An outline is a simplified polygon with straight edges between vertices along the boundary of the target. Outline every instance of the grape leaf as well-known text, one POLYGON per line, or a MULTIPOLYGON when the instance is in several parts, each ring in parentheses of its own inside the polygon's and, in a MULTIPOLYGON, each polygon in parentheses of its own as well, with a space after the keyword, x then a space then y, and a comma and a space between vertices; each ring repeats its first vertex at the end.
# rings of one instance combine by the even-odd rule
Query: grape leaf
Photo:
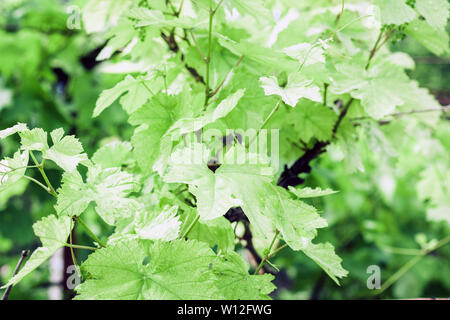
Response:
POLYGON ((441 55, 449 51, 449 34, 445 31, 437 30, 431 26, 425 21, 420 20, 416 19, 409 24, 405 30, 406 34, 410 35, 425 47, 432 52, 437 55, 441 55))
POLYGON ((297 106, 293 112, 292 117, 290 117, 288 121, 294 125, 296 131, 300 133, 300 137, 304 142, 308 142, 312 137, 316 138, 320 141, 327 141, 331 139, 333 128, 337 118, 337 114, 330 109, 319 104, 313 104, 306 103, 297 106))
POLYGON ((8 186, 16 182, 24 176, 29 159, 29 155, 28 151, 21 152, 17 151, 13 156, 13 158, 6 158, 0 161, 0 192, 8 186))
POLYGON ((88 159, 86 153, 82 153, 84 149, 78 139, 73 136, 67 136, 63 137, 64 133, 63 129, 59 128, 54 130, 50 133, 53 143, 52 147, 47 150, 43 151, 43 158, 48 159, 53 161, 64 170, 68 172, 72 172, 75 170, 79 163, 87 163, 88 159))
POLYGON ((299 64, 305 66, 312 65, 318 63, 325 63, 325 59, 324 52, 323 48, 320 46, 314 45, 307 43, 301 43, 296 45, 285 48, 283 52, 290 57, 299 61, 299 64))
POLYGON ((148 26, 161 28, 164 27, 176 27, 188 29, 191 29, 201 24, 207 23, 204 21, 200 21, 187 17, 178 18, 172 17, 164 16, 162 12, 157 10, 152 10, 145 8, 134 8, 127 13, 127 17, 132 19, 137 22, 135 22, 136 27, 144 27, 148 26))
POLYGON ((251 275, 248 273, 249 265, 240 255, 235 252, 229 252, 213 264, 213 270, 217 277, 217 286, 226 300, 266 300, 270 299, 268 295, 276 288, 271 281, 275 278, 272 274, 257 275, 251 275))
POLYGON ((120 167, 127 164, 132 163, 132 148, 131 143, 127 142, 113 141, 101 147, 96 151, 92 157, 92 161, 103 168, 107 168, 120 167))
POLYGON ((313 189, 308 187, 302 188, 296 188, 289 186, 289 190, 293 193, 299 198, 311 198, 324 196, 336 193, 339 191, 335 191, 328 188, 326 189, 322 189, 318 187, 317 187, 313 189))
POLYGON ((47 141, 47 132, 40 128, 35 128, 31 130, 26 130, 18 133, 21 138, 21 148, 25 150, 30 150, 45 151, 49 148, 47 141))
POLYGON ((134 177, 130 174, 122 171, 118 168, 106 168, 91 166, 89 168, 86 183, 84 183, 78 171, 64 173, 62 187, 57 190, 58 195, 57 202, 55 206, 58 215, 78 216, 85 211, 90 202, 94 201, 96 204, 96 211, 106 223, 113 225, 118 217, 128 216, 137 210, 138 204, 134 199, 126 198, 130 193, 134 191, 136 184, 134 177))
POLYGON ((112 88, 103 91, 98 99, 93 113, 93 117, 97 117, 101 113, 118 99, 122 96, 120 102, 124 109, 129 114, 131 114, 145 104, 152 94, 149 90, 149 86, 151 82, 151 77, 149 78, 140 77, 136 78, 128 74, 125 79, 118 83, 112 88))
POLYGON ((339 282, 337 278, 345 277, 348 273, 341 265, 342 259, 335 253, 334 248, 330 243, 326 243, 316 244, 310 243, 302 250, 306 255, 313 260, 332 278, 335 283, 339 285, 339 282))
POLYGON ((420 14, 424 16, 429 25, 436 29, 440 31, 445 32, 445 28, 449 17, 449 11, 450 5, 447 0, 416 0, 415 6, 417 10, 420 14))
POLYGON ((64 246, 72 229, 71 218, 66 216, 57 218, 55 215, 50 215, 37 222, 33 225, 34 232, 40 239, 42 243, 42 247, 37 248, 33 253, 22 269, 2 288, 4 288, 10 285, 15 285, 49 258, 60 248, 64 246))
POLYGON ((410 22, 416 17, 416 12, 409 6, 405 2, 405 0, 377 0, 376 3, 380 8, 381 22, 382 24, 389 25, 393 24, 396 25, 400 25, 405 23, 410 22))
MULTIPOLYGON (((224 217, 220 217, 215 219, 196 223, 188 234, 188 239, 195 239, 207 243, 212 248, 217 247, 217 249, 226 252, 234 249, 235 243, 234 245, 235 235, 231 223, 224 217)), ((184 226, 185 226, 183 232, 189 227, 198 214, 197 210, 191 209, 183 214, 184 226)))
POLYGON ((23 123, 18 123, 12 127, 5 129, 0 131, 0 139, 3 139, 9 136, 19 132, 23 132, 28 130, 27 125, 23 123))
POLYGON ((266 77, 261 77, 260 79, 261 87, 263 88, 266 95, 276 95, 280 96, 285 103, 293 107, 295 107, 300 99, 303 98, 318 102, 322 102, 322 98, 319 91, 320 91, 318 87, 313 84, 311 80, 304 79, 299 73, 291 73, 288 77, 288 84, 284 87, 280 87, 276 78, 272 76, 268 78, 266 77))
POLYGON ((216 286, 216 277, 211 268, 211 264, 216 257, 214 253, 206 244, 194 240, 188 241, 180 240, 168 242, 158 241, 154 242, 139 240, 127 240, 99 250, 89 256, 82 266, 83 270, 90 274, 89 278, 76 289, 79 295, 75 299, 80 300, 103 299, 126 300, 130 299, 147 300, 186 299, 216 299, 222 297, 216 286))
POLYGON ((159 212, 159 210, 143 211, 136 218, 134 224, 136 233, 140 239, 159 240, 169 241, 177 239, 180 229, 181 222, 179 220, 177 216, 178 207, 170 207, 172 208, 167 208, 159 212))

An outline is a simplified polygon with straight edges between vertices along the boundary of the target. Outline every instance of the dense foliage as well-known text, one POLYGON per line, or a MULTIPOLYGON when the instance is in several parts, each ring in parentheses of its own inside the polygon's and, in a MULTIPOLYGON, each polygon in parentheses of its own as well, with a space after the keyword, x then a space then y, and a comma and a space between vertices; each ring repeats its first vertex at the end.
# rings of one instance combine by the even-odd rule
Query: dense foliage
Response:
POLYGON ((0 163, 0 264, 15 265, 20 249, 36 248, 18 273, 11 278, 11 268, 2 268, 3 288, 14 285, 11 295, 20 298, 20 287, 37 290, 28 297, 42 298, 47 275, 36 271, 63 247, 82 282, 75 289, 75 299, 202 299, 337 298, 447 296, 450 290, 449 235, 450 128, 448 112, 426 88, 447 91, 443 68, 417 69, 406 49, 448 58, 449 46, 447 27, 449 4, 447 0, 304 1, 294 0, 119 0, 63 1, 49 0, 5 0, 0 5, 0 145, 3 159, 0 163), (369 266, 381 268, 381 288, 368 288, 369 266), (37 248, 33 231, 41 243, 37 248), (433 72, 438 74, 430 85, 433 72))

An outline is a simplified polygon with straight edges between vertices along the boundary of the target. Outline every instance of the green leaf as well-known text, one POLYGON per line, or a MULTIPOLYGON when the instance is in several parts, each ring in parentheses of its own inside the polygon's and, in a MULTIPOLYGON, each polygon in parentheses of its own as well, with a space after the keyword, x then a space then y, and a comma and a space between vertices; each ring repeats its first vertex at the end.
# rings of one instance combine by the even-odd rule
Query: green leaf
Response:
POLYGON ((174 17, 164 16, 162 12, 157 10, 152 10, 145 8, 135 8, 131 10, 127 13, 127 17, 132 19, 136 21, 136 27, 146 27, 148 26, 160 28, 165 27, 177 27, 187 29, 191 29, 199 25, 206 23, 208 21, 200 21, 187 17, 178 18, 174 17))
POLYGON ((449 34, 445 31, 437 30, 431 26, 425 21, 422 21, 417 19, 410 23, 406 29, 405 32, 416 40, 433 53, 437 55, 442 55, 445 53, 450 51, 449 46, 449 34))
POLYGON ((450 5, 448 0, 416 0, 415 6, 418 12, 423 16, 424 16, 429 25, 441 32, 445 32, 445 28, 449 17, 449 11, 450 5))
POLYGON ((169 133, 176 136, 180 136, 184 134, 197 131, 209 124, 215 122, 215 121, 224 117, 228 114, 235 108, 239 101, 244 95, 246 89, 241 89, 224 99, 213 109, 208 110, 204 115, 196 118, 186 118, 178 120, 169 130, 169 133))
POLYGON ((337 117, 336 113, 332 110, 322 105, 306 103, 297 106, 293 112, 292 116, 287 120, 294 125, 296 131, 300 133, 300 137, 304 142, 308 142, 313 137, 321 141, 327 141, 331 139, 334 124, 336 123, 337 117))
POLYGON ((71 218, 66 216, 57 218, 54 214, 44 218, 37 222, 33 226, 34 232, 40 239, 42 243, 42 247, 37 248, 33 253, 22 269, 2 288, 4 288, 10 285, 14 285, 21 281, 26 276, 37 268, 49 258, 60 248, 64 246, 72 229, 71 223, 71 218))
POLYGON ((268 295, 276 288, 272 282, 274 276, 270 274, 258 275, 251 275, 248 273, 249 265, 240 255, 235 252, 230 252, 222 257, 213 265, 213 269, 218 279, 217 282, 217 286, 226 300, 268 300, 270 299, 268 295))
MULTIPOLYGON (((207 243, 212 248, 217 247, 217 249, 225 252, 233 250, 235 245, 234 241, 235 239, 235 235, 231 223, 224 217, 220 217, 215 219, 202 222, 197 222, 190 231, 188 237, 190 239, 195 239, 207 243)), ((185 214, 184 223, 185 229, 190 226, 197 214, 197 210, 193 209, 185 214)))
POLYGON ((183 94, 173 96, 169 96, 161 93, 154 96, 149 103, 144 105, 130 116, 129 123, 139 127, 135 129, 131 142, 134 148, 133 152, 140 167, 146 173, 152 172, 152 166, 161 154, 161 141, 163 137, 172 125, 181 118, 185 117, 192 116, 195 109, 191 106, 187 106, 187 102, 189 101, 189 97, 183 94))
POLYGON ((232 198, 229 188, 224 180, 220 176, 216 176, 207 166, 210 150, 203 145, 195 143, 189 147, 175 150, 171 156, 168 165, 168 169, 163 178, 165 182, 172 183, 185 183, 190 184, 190 192, 196 196, 198 211, 200 215, 200 221, 203 222, 223 216, 229 208, 241 204, 238 200, 232 198))
POLYGON ((326 189, 322 189, 318 187, 317 187, 313 189, 308 187, 302 188, 296 188, 289 186, 289 190, 293 193, 299 198, 310 198, 326 196, 332 194, 336 193, 339 191, 335 191, 328 188, 326 189))
POLYGON ((303 98, 318 102, 322 102, 322 97, 321 97, 319 88, 313 84, 311 80, 304 79, 299 73, 291 73, 288 77, 288 84, 284 87, 280 87, 277 80, 274 76, 268 77, 270 78, 264 77, 260 78, 261 87, 263 88, 266 95, 276 95, 280 96, 285 103, 293 107, 295 107, 300 99, 303 98))
POLYGON ((283 51, 285 54, 294 59, 298 60, 299 64, 305 66, 312 65, 318 63, 325 63, 324 51, 322 47, 317 45, 313 45, 308 43, 301 43, 296 45, 285 48, 283 51))
POLYGON ((379 6, 380 10, 381 19, 381 23, 385 25, 389 25, 393 24, 396 25, 400 25, 405 23, 410 22, 416 17, 416 12, 409 6, 405 2, 405 0, 377 0, 376 3, 379 6))
POLYGON ((335 282, 335 283, 339 285, 339 282, 337 278, 345 277, 348 273, 341 265, 342 259, 335 253, 334 248, 330 243, 326 243, 316 244, 310 243, 302 250, 306 255, 317 263, 335 282))
POLYGON ((209 151, 205 146, 198 144, 193 144, 189 147, 174 151, 166 173, 163 177, 164 181, 171 183, 186 183, 190 185, 190 190, 197 199, 197 205, 201 223, 222 216, 233 206, 241 206, 252 226, 254 233, 265 239, 272 233, 274 229, 278 229, 286 242, 293 250, 304 250, 317 234, 317 229, 327 227, 327 222, 319 216, 316 209, 298 200, 293 200, 286 190, 273 184, 272 178, 273 172, 269 166, 267 160, 254 154, 249 154, 241 147, 233 147, 225 154, 223 162, 214 173, 206 167, 209 151))
POLYGON ((130 6, 131 2, 124 0, 113 1, 105 0, 91 0, 82 8, 82 18, 84 27, 87 33, 99 32, 104 31, 106 27, 114 21, 130 6))
POLYGON ((46 151, 49 147, 48 148, 47 137, 47 132, 40 128, 33 128, 35 129, 19 132, 19 136, 21 137, 21 148, 25 150, 29 150, 46 151))
POLYGON ((135 223, 135 230, 138 237, 142 239, 171 241, 177 239, 180 229, 181 222, 179 220, 177 216, 178 207, 173 207, 167 208, 161 211, 157 210, 145 211, 141 212, 136 218, 135 223))
POLYGON ((21 152, 17 151, 12 158, 6 158, 0 161, 0 191, 4 190, 8 186, 16 182, 24 176, 29 159, 29 155, 28 151, 21 152))
POLYGON ((101 147, 96 151, 92 157, 93 164, 99 165, 103 168, 107 168, 120 167, 127 164, 132 163, 132 148, 131 143, 127 142, 113 141, 101 147))
POLYGON ((152 94, 149 90, 149 86, 151 82, 151 78, 146 78, 140 77, 136 79, 129 74, 125 79, 118 83, 112 88, 103 91, 98 99, 93 113, 93 117, 96 117, 108 107, 116 101, 119 97, 123 96, 120 100, 121 105, 128 114, 131 114, 145 104, 152 94))
POLYGON ((118 218, 128 216, 137 211, 138 203, 133 199, 127 198, 128 195, 136 189, 136 183, 134 177, 130 174, 122 171, 118 168, 106 168, 91 166, 88 171, 87 182, 84 183, 78 171, 63 174, 63 184, 61 188, 57 190, 58 196, 55 208, 59 216, 78 216, 85 211, 90 202, 95 202, 96 206, 96 211, 106 223, 113 225, 118 218))
POLYGON ((58 196, 56 206, 55 204, 55 209, 58 215, 63 216, 80 216, 87 208, 89 204, 92 200, 92 195, 87 186, 85 185, 81 176, 77 170, 71 172, 65 172, 62 177, 62 185, 57 191, 58 196))
POLYGON ((77 300, 107 299, 122 300, 136 299, 141 300, 188 299, 216 299, 221 297, 216 286, 216 277, 211 269, 211 265, 216 257, 214 253, 206 244, 196 241, 188 241, 180 240, 168 242, 153 242, 147 241, 127 240, 96 251, 83 263, 82 267, 91 277, 77 288, 78 295, 77 300))
POLYGON ((363 106, 368 115, 376 119, 380 119, 389 114, 395 112, 397 106, 404 104, 406 99, 413 88, 413 84, 402 70, 385 60, 380 60, 375 63, 366 71, 362 63, 355 62, 353 66, 346 63, 337 65, 336 68, 338 72, 333 75, 333 83, 330 89, 333 93, 341 94, 349 92, 355 98, 360 99, 363 106))
POLYGON ((135 191, 137 185, 134 177, 129 173, 120 170, 120 168, 110 168, 104 169, 100 167, 89 167, 87 178, 87 185, 91 194, 92 199, 96 204, 95 210, 105 222, 111 225, 113 225, 118 218, 130 216, 137 211, 139 205, 136 200, 127 197, 131 192, 135 191))
POLYGON ((296 69, 296 63, 287 57, 283 53, 273 49, 261 46, 257 43, 246 41, 237 42, 223 35, 218 35, 218 40, 221 46, 229 50, 237 56, 245 56, 245 59, 251 60, 265 67, 265 71, 278 71, 282 70, 289 71, 296 69))
POLYGON ((83 153, 83 148, 81 144, 78 139, 73 136, 67 136, 63 137, 64 133, 63 129, 59 128, 59 129, 54 130, 50 133, 53 142, 53 146, 49 149, 43 152, 43 158, 48 159, 53 161, 64 170, 68 172, 73 172, 80 163, 88 161, 87 154, 83 153))
POLYGON ((27 125, 23 123, 18 123, 12 127, 5 129, 0 131, 0 139, 3 139, 9 136, 19 132, 23 132, 28 130, 27 125))

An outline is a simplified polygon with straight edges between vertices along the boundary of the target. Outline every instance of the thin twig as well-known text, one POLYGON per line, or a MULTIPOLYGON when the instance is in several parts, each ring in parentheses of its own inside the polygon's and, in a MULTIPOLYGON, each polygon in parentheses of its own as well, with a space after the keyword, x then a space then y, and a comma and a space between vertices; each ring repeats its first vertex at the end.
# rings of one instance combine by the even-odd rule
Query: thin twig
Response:
POLYGON ((200 215, 197 215, 194 220, 188 228, 183 234, 180 238, 181 239, 182 239, 186 238, 189 233, 193 228, 198 221, 199 221, 200 215))
MULTIPOLYGON (((14 277, 19 271, 25 259, 28 255, 29 254, 29 250, 23 250, 21 254, 21 256, 14 270, 12 277, 14 277)), ((9 296, 12 286, 13 285, 9 285, 6 289, 2 297, 2 300, 7 300, 9 296)))
POLYGON ((210 95, 210 97, 213 97, 220 89, 223 86, 230 74, 234 70, 239 66, 242 61, 244 57, 244 55, 241 55, 241 56, 237 61, 233 67, 228 73, 217 87, 210 95))
POLYGON ((192 38, 195 46, 201 57, 204 63, 207 63, 207 59, 204 54, 199 45, 196 39, 192 29, 189 30, 189 31, 192 38))
POLYGON ((90 229, 83 221, 80 217, 76 216, 73 218, 85 229, 92 239, 98 243, 101 247, 106 247, 99 239, 90 229))
POLYGON ((264 256, 262 260, 256 269, 254 273, 256 275, 258 274, 261 269, 268 260, 271 255, 271 251, 274 244, 279 234, 279 230, 276 230, 275 234, 268 249, 267 250, 268 253, 264 256))
POLYGON ((449 236, 439 241, 437 244, 436 244, 430 248, 422 250, 419 254, 410 260, 404 265, 396 272, 382 285, 380 289, 374 292, 375 295, 379 295, 385 291, 394 283, 401 277, 406 273, 425 256, 430 253, 447 244, 450 242, 450 236, 449 236))

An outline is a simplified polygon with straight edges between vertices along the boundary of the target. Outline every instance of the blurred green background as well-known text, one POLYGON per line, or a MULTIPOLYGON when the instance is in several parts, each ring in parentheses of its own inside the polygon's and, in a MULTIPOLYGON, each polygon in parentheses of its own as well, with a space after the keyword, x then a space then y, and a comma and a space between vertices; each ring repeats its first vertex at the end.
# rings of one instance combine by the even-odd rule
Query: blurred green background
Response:
MULTIPOLYGON (((403 137, 396 137, 395 124, 392 124, 388 134, 392 136, 391 148, 396 152, 374 149, 373 141, 362 141, 358 147, 365 167, 364 174, 347 174, 343 165, 328 152, 314 162, 312 173, 306 177, 306 185, 328 187, 341 191, 338 194, 313 201, 330 223, 330 227, 319 233, 320 240, 328 240, 335 244, 337 252, 343 259, 343 265, 350 273, 338 288, 311 260, 293 252, 283 251, 274 262, 284 266, 276 281, 280 288, 273 297, 284 299, 362 299, 387 298, 450 297, 450 244, 437 251, 425 256, 380 296, 374 297, 365 284, 369 275, 366 271, 370 265, 380 266, 383 281, 392 275, 413 257, 414 253, 434 239, 441 239, 449 234, 449 224, 445 222, 431 222, 426 219, 427 202, 419 198, 416 186, 427 164, 427 156, 419 156, 414 151, 418 144, 427 145, 427 137, 403 137)), ((71 30, 66 27, 70 5, 82 6, 85 1, 31 0, 1 0, 0 5, 0 130, 20 122, 49 131, 62 126, 67 133, 78 135, 89 156, 106 139, 120 138, 129 139, 133 130, 127 123, 127 117, 120 107, 108 108, 99 118, 91 118, 96 99, 102 90, 109 88, 122 79, 124 75, 107 72, 102 64, 97 64, 95 58, 104 44, 102 39, 87 35, 81 30, 71 30)), ((53 211, 54 200, 35 186, 24 181, 0 194, 0 284, 6 283, 19 258, 21 250, 36 248, 39 244, 32 231, 32 223, 53 211)), ((414 59, 416 66, 409 74, 423 86, 430 89, 443 105, 450 104, 450 55, 435 57, 416 42, 406 39, 392 45, 392 50, 408 52, 414 59)), ((46 264, 28 277, 11 291, 10 299, 27 299, 70 298, 73 292, 66 292, 61 295, 51 295, 52 288, 65 279, 53 279, 55 272, 46 264)), ((449 153, 450 130, 448 125, 436 130, 435 136, 449 153)), ((88 212, 85 219, 97 234, 109 233, 97 220, 97 216, 88 212)), ((1 158, 17 149, 18 144, 11 139, 0 141, 1 158)), ((50 179, 58 184, 61 172, 49 169, 50 179)), ((70 265, 70 254, 62 251, 60 261, 70 265)), ((85 235, 76 233, 75 236, 81 244, 85 235)))

